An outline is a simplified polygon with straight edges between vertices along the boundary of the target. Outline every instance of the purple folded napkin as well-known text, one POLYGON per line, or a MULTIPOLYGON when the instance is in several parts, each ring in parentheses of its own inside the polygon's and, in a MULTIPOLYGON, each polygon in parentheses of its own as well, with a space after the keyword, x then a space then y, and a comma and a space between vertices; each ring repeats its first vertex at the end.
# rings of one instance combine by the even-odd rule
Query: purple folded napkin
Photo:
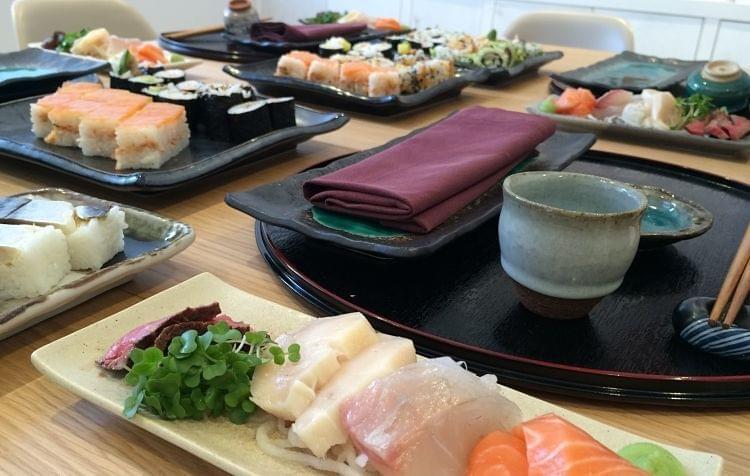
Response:
POLYGON ((555 132, 554 121, 544 117, 492 108, 470 107, 450 116, 398 144, 350 166, 305 182, 303 186, 304 197, 316 206, 341 213, 374 219, 385 226, 417 233, 427 233, 466 206, 498 182, 541 143, 555 132))
POLYGON ((251 25, 250 35, 253 40, 260 41, 283 42, 303 42, 326 39, 333 36, 340 36, 347 37, 358 33, 366 29, 367 25, 362 23, 327 24, 305 25, 290 25, 279 22, 262 22, 251 25))

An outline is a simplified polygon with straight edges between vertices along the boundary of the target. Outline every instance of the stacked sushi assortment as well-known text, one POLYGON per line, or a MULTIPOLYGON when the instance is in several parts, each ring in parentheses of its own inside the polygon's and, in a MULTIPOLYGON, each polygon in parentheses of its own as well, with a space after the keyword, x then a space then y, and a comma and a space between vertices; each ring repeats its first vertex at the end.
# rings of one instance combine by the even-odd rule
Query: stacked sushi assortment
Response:
POLYGON ((375 97, 404 94, 412 94, 434 86, 452 77, 455 73, 455 69, 451 61, 427 58, 423 55, 396 55, 393 60, 385 58, 381 52, 368 51, 368 56, 361 55, 353 50, 347 54, 335 54, 327 59, 313 53, 302 51, 293 51, 280 57, 277 64, 276 76, 289 77, 337 87, 343 90, 364 96, 375 97))
POLYGON ((0 300, 36 297, 52 290, 71 270, 80 271, 98 270, 124 248, 125 213, 117 206, 106 208, 86 206, 75 206, 69 202, 37 199, 30 197, 0 197, 0 300))
POLYGON ((152 98, 154 102, 171 104, 183 107, 192 133, 205 133, 211 140, 227 142, 242 142, 253 139, 274 130, 296 126, 294 99, 290 97, 267 99, 259 99, 251 87, 243 84, 207 83, 191 80, 186 80, 184 75, 174 75, 171 70, 164 70, 173 78, 168 78, 163 74, 145 75, 133 77, 126 81, 113 80, 112 87, 126 89, 152 98))
POLYGON ((106 89, 95 83, 65 83, 58 91, 31 104, 32 130, 36 136, 53 145, 69 147, 80 147, 84 155, 107 157, 116 160, 116 170, 138 168, 159 168, 188 145, 190 135, 184 107, 171 104, 154 104, 150 97, 116 89, 106 89))

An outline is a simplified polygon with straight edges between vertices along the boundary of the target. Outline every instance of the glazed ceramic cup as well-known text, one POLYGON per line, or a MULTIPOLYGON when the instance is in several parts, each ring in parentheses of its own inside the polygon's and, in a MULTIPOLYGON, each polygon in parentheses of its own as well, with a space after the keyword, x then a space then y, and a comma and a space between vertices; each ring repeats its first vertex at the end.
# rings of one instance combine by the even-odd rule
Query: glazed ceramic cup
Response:
POLYGON ((502 267, 513 280, 522 303, 533 312, 550 318, 573 318, 585 316, 598 301, 618 288, 638 249, 641 217, 647 206, 647 199, 643 193, 623 183, 590 175, 561 172, 529 172, 512 175, 505 179, 503 189, 504 198, 499 224, 499 233, 502 267))

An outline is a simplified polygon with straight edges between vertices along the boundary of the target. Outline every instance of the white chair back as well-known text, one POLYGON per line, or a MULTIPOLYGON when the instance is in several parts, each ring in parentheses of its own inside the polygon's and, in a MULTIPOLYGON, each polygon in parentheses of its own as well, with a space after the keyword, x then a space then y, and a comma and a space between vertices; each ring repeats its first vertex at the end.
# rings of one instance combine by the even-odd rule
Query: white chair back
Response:
POLYGON ((155 39, 157 34, 140 12, 131 5, 122 0, 15 0, 12 6, 13 23, 19 47, 24 48, 30 43, 44 40, 55 31, 71 32, 86 28, 106 28, 110 33, 125 37, 139 38, 144 40, 155 39))
POLYGON ((625 20, 616 17, 589 13, 563 12, 547 11, 549 12, 535 12, 522 15, 510 25, 505 33, 505 37, 512 38, 516 36, 523 40, 549 44, 617 52, 634 49, 634 40, 632 28, 625 20))

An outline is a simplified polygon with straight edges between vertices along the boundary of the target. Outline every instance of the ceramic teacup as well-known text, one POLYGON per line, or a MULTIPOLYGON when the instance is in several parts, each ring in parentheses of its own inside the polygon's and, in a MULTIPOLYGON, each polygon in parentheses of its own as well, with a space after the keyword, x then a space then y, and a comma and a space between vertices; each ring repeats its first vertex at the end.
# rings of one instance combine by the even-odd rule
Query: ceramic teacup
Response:
POLYGON ((575 318, 585 316, 601 298, 615 291, 620 285, 637 252, 640 236, 640 221, 648 202, 644 194, 626 184, 591 175, 562 172, 527 172, 509 176, 504 180, 503 193, 504 200, 499 223, 499 233, 502 267, 516 285, 516 289, 523 305, 537 314, 553 318, 575 318))

